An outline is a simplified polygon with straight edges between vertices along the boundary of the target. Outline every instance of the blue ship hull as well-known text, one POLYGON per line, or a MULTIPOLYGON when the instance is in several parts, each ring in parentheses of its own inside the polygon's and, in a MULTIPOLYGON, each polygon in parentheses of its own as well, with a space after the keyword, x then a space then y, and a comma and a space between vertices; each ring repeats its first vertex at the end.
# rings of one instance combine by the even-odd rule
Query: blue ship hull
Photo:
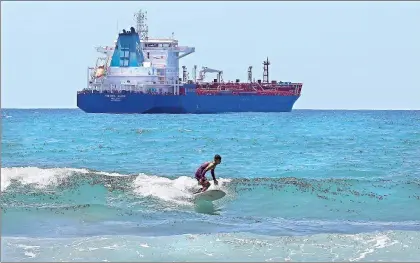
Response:
POLYGON ((154 95, 134 93, 119 94, 93 93, 79 93, 77 96, 77 106, 82 110, 88 113, 113 113, 117 114, 138 113, 192 113, 196 114, 211 113, 240 112, 290 112, 299 96, 280 96, 234 95, 217 95, 211 96, 191 94, 183 95, 154 95))

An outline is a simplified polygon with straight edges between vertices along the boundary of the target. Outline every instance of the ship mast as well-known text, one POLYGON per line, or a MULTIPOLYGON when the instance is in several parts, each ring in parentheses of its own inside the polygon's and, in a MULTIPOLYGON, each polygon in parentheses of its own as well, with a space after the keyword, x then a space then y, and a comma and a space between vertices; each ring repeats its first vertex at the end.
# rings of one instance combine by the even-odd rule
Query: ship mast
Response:
POLYGON ((249 83, 252 83, 252 66, 249 66, 248 71, 248 79, 249 83))
POLYGON ((269 81, 269 71, 268 67, 270 64, 269 59, 268 61, 268 57, 267 56, 267 60, 263 62, 264 67, 263 78, 263 83, 268 83, 269 81))
POLYGON ((138 12, 134 14, 135 19, 136 17, 137 29, 136 27, 137 32, 142 40, 148 40, 148 25, 146 24, 147 18, 147 12, 142 12, 144 11, 140 10, 138 12))
POLYGON ((187 70, 186 66, 182 66, 183 70, 182 81, 183 83, 187 83, 187 70))

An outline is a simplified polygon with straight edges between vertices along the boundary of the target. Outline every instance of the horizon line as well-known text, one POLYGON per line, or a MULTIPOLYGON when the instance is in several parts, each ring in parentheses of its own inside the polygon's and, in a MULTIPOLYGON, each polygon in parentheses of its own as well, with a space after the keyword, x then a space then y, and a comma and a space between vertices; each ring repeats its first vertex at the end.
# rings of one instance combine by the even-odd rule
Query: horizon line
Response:
MULTIPOLYGON (((365 108, 355 109, 335 108, 295 108, 290 112, 302 110, 307 111, 359 111, 420 111, 420 107, 419 109, 371 109, 365 108)), ((5 108, 1 107, 1 110, 78 110, 82 111, 82 110, 76 107, 77 108, 67 108, 63 107, 63 108, 59 107, 53 108, 35 108, 37 107, 31 108, 5 108)), ((258 113, 256 112, 248 112, 249 113, 258 113)), ((246 112, 242 112, 242 113, 246 113, 246 112)), ((266 112, 269 113, 271 112, 266 112)))

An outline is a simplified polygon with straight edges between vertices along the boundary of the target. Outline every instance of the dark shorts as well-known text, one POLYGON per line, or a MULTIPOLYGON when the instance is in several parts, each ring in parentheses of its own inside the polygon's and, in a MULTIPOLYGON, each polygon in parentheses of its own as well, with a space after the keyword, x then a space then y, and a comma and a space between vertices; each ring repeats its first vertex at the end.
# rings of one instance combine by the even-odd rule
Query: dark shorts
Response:
POLYGON ((206 180, 208 179, 204 176, 206 175, 202 175, 201 176, 202 172, 201 170, 197 170, 196 174, 195 172, 195 178, 199 181, 203 179, 206 180))

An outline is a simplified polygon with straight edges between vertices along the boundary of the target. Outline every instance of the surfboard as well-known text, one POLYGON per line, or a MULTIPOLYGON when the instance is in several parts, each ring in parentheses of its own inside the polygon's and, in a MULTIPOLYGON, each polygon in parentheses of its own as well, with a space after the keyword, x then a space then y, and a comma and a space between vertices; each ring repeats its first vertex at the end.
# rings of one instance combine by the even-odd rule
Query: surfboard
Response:
POLYGON ((226 194, 224 191, 220 190, 207 190, 207 191, 195 194, 194 195, 195 200, 202 201, 214 201, 223 198, 226 194))

